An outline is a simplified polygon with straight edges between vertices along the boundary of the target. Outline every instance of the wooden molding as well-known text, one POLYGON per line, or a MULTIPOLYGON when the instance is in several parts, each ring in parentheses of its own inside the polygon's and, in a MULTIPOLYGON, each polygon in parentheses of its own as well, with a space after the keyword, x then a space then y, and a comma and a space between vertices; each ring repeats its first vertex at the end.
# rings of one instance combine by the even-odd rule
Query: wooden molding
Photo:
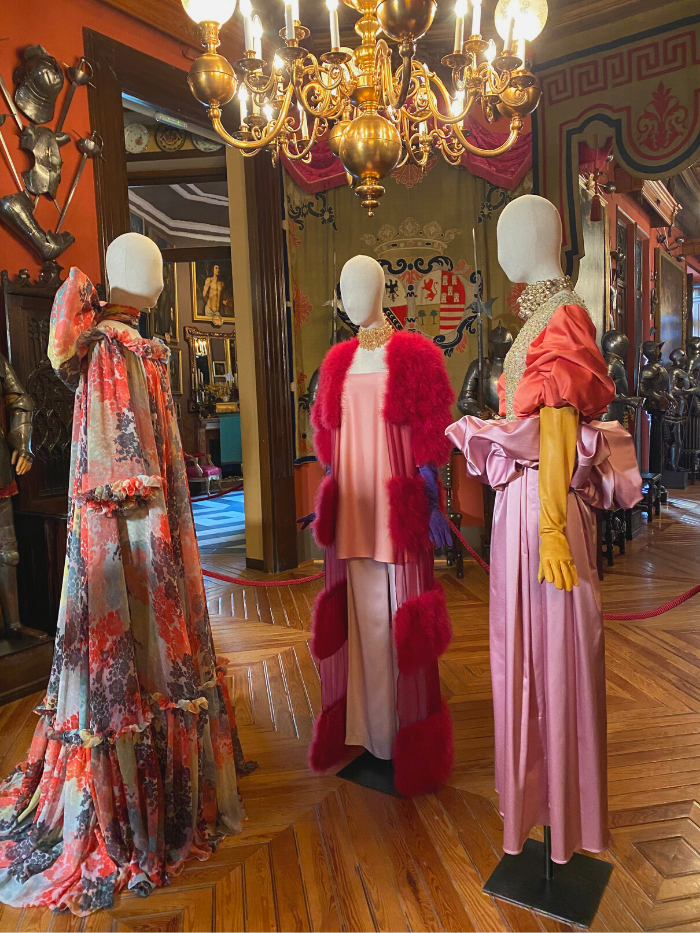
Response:
POLYGON ((653 226, 658 227, 664 227, 673 226, 677 214, 681 207, 680 203, 673 197, 663 182, 639 178, 631 175, 620 167, 616 165, 614 175, 615 184, 618 193, 622 194, 626 193, 634 196, 648 215, 653 226))
MULTIPOLYGON (((106 4, 173 38, 201 54, 202 49, 198 27, 186 14, 179 0, 101 0, 106 4)), ((232 61, 242 57, 244 45, 243 29, 239 17, 232 19, 221 28, 221 52, 232 61)))
POLYGON ((696 237, 694 238, 685 238, 683 245, 683 251, 685 255, 700 255, 700 237, 696 237))

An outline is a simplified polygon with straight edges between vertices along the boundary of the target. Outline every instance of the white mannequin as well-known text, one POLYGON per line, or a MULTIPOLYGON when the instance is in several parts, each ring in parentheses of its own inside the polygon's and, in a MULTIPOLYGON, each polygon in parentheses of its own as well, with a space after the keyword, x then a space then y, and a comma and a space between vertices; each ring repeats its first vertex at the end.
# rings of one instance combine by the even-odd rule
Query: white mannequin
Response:
MULTIPOLYGON (((385 285, 384 271, 377 261, 367 255, 357 255, 346 262, 341 272, 340 284, 341 294, 344 309, 352 323, 366 329, 377 328, 384 325, 383 300, 385 285)), ((360 347, 356 352, 348 374, 386 371, 385 345, 374 350, 368 350, 360 347)))
POLYGON ((106 271, 110 289, 110 303, 133 307, 139 310, 153 307, 163 288, 163 264, 160 250, 150 238, 137 233, 129 232, 118 237, 109 244, 106 254, 106 271))
POLYGON ((511 282, 531 284, 562 277, 561 256, 562 231, 560 216, 555 206, 544 198, 534 195, 527 195, 516 198, 505 207, 498 221, 497 230, 499 263, 511 282))

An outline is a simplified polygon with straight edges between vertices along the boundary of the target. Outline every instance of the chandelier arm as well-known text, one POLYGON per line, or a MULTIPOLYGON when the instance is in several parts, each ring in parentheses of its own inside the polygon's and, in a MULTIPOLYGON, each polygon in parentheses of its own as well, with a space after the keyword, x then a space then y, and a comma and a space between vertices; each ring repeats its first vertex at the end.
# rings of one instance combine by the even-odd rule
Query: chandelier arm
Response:
POLYGON ((312 59, 312 64, 303 67, 300 78, 300 80, 307 75, 312 75, 311 82, 320 85, 324 90, 329 92, 339 87, 343 80, 343 74, 342 70, 336 66, 331 66, 332 70, 326 66, 320 66, 314 55, 309 54, 308 58, 312 59), (323 79, 324 76, 329 77, 331 84, 326 84, 323 79), (332 76, 332 71, 337 70, 338 74, 337 79, 332 76))
POLYGON ((312 81, 304 85, 299 85, 295 88, 298 100, 302 108, 311 116, 316 118, 335 119, 342 111, 345 102, 339 99, 334 101, 332 92, 312 81), (308 97, 312 91, 318 96, 321 102, 316 108, 308 102, 308 97))
MULTIPOLYGON (((475 89, 471 87, 467 95, 464 109, 460 114, 447 116, 441 113, 439 109, 434 102, 434 94, 428 93, 428 106, 432 115, 442 123, 448 125, 461 124, 466 117, 468 116, 478 97, 479 92, 475 89)), ((428 76, 428 81, 435 84, 440 92, 444 102, 449 109, 451 97, 444 84, 436 74, 430 73, 428 76)))
POLYGON ((298 147, 295 146, 296 152, 293 154, 289 146, 289 141, 285 138, 281 140, 282 147, 286 155, 292 161, 309 161, 311 149, 315 146, 319 138, 325 132, 327 125, 324 120, 318 119, 315 122, 311 136, 303 150, 299 152, 298 147), (323 124, 323 126, 318 125, 323 124))
POLYGON ((376 80, 380 87, 384 103, 396 111, 401 110, 407 100, 413 77, 413 60, 415 53, 415 43, 411 40, 403 40, 399 50, 402 59, 402 63, 397 70, 397 76, 396 81, 391 66, 391 53, 385 40, 379 39, 375 48, 375 72, 376 80), (398 82, 398 90, 395 89, 398 82))
POLYGON ((510 150, 516 141, 522 128, 522 120, 516 116, 511 119, 509 136, 502 145, 492 150, 487 150, 477 147, 470 143, 464 136, 460 127, 456 125, 452 125, 452 131, 457 137, 461 145, 469 152, 474 155, 490 158, 498 156, 510 150))
POLYGON ((433 135, 437 135, 440 149, 444 158, 449 164, 456 165, 460 164, 462 156, 465 150, 459 143, 455 141, 451 131, 448 133, 441 129, 436 129, 433 135))
POLYGON ((208 112, 213 128, 226 144, 245 153, 254 153, 265 147, 279 135, 283 128, 288 115, 289 108, 294 90, 294 85, 290 81, 280 107, 280 112, 269 133, 249 141, 237 139, 226 131, 221 121, 221 109, 217 106, 210 107, 208 112))
POLYGON ((253 94, 267 94, 277 83, 277 77, 274 73, 270 75, 265 85, 261 87, 250 83, 249 78, 255 76, 263 76, 261 72, 254 72, 250 73, 244 73, 243 82, 247 89, 253 94))

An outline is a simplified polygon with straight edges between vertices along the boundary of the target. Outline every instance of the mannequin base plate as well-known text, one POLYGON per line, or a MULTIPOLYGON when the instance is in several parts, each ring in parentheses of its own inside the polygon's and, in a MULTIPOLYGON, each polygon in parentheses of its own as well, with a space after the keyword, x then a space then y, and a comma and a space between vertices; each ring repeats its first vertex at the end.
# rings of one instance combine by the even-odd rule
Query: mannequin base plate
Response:
POLYGON ((588 928, 593 920, 610 877, 613 866, 608 862, 575 852, 570 861, 566 865, 553 864, 553 879, 547 880, 545 872, 545 848, 543 843, 532 839, 527 839, 520 855, 504 855, 483 888, 484 892, 498 898, 517 904, 562 921, 588 928))
POLYGON ((340 771, 335 776, 392 796, 400 796, 394 786, 393 773, 393 762, 377 758, 368 751, 365 751, 340 771))

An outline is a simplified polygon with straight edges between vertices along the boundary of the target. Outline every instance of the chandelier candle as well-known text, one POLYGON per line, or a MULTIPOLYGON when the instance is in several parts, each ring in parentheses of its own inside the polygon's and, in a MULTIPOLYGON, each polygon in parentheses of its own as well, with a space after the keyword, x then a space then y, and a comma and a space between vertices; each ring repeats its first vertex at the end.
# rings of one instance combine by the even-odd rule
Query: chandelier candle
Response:
POLYGON ((468 4, 467 0, 458 0, 455 4, 456 23, 455 28, 454 53, 461 53, 463 48, 464 40, 464 21, 468 8, 468 4))
POLYGON ((332 50, 338 50, 340 47, 339 20, 338 19, 338 0, 326 0, 326 5, 329 12, 330 27, 331 45, 332 50))
POLYGON ((295 24, 294 20, 293 7, 291 2, 285 2, 285 23, 286 41, 295 41, 295 24))
POLYGON ((239 8, 244 20, 244 39, 246 52, 254 52, 254 46, 252 12, 252 7, 251 0, 240 0, 239 8))
POLYGON ((474 36, 479 37, 481 33, 481 0, 473 0, 473 11, 471 35, 474 36))

